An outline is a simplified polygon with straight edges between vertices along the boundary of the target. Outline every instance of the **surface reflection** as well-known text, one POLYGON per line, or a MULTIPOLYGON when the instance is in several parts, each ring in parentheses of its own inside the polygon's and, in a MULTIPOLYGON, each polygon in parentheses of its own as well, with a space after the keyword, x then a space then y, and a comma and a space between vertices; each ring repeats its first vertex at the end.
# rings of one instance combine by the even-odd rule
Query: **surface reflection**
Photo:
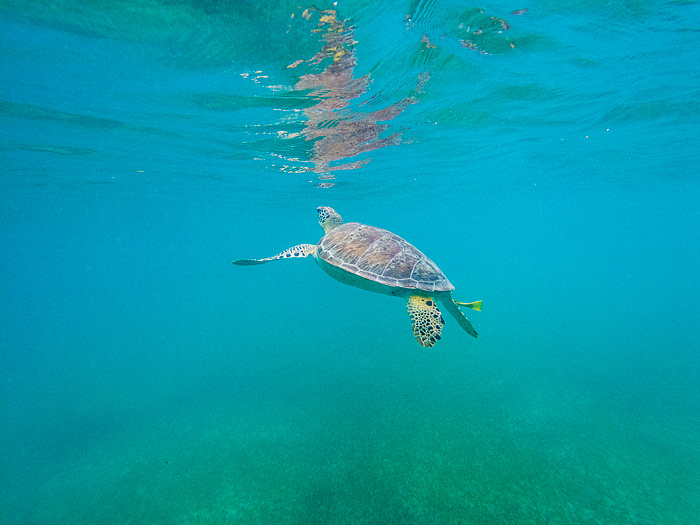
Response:
MULTIPOLYGON (((408 96, 386 108, 370 112, 364 112, 359 108, 364 102, 355 107, 351 102, 365 93, 371 81, 369 74, 355 79, 356 56, 355 51, 354 28, 348 21, 339 19, 337 10, 322 10, 311 8, 303 11, 301 16, 308 21, 319 20, 312 32, 321 33, 325 43, 319 52, 310 59, 296 61, 286 67, 295 68, 305 63, 313 66, 322 66, 321 71, 302 75, 294 86, 294 90, 305 91, 309 97, 319 101, 314 105, 303 109, 305 128, 298 133, 290 134, 286 138, 304 137, 308 141, 314 141, 310 159, 313 165, 310 171, 318 175, 318 187, 331 187, 336 176, 332 172, 359 168, 371 161, 369 157, 353 160, 352 158, 386 146, 401 144, 401 131, 385 134, 390 127, 387 123, 403 112, 407 106, 419 102, 414 96, 408 96)), ((417 91, 420 91, 427 79, 426 74, 418 80, 417 91)))

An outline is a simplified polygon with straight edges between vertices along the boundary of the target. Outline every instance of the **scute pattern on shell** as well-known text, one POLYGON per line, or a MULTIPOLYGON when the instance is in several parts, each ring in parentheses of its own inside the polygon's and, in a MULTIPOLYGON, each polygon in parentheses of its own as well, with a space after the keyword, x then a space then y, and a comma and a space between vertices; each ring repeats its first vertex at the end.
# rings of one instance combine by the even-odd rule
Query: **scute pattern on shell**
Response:
POLYGON ((400 237, 386 230, 358 223, 346 223, 330 231, 318 244, 318 257, 329 263, 354 274, 388 286, 422 290, 429 292, 454 290, 454 288, 437 266, 427 257, 412 245, 400 237))

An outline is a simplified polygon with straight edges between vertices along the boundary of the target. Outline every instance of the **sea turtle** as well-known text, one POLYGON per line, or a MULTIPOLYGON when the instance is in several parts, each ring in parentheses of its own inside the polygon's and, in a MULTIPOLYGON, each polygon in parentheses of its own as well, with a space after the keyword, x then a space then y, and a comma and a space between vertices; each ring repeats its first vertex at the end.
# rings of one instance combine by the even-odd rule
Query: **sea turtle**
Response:
POLYGON ((261 259, 244 259, 233 261, 235 265, 256 265, 287 258, 313 256, 319 266, 333 278, 343 283, 370 291, 406 298, 408 311, 416 340, 424 347, 431 347, 439 340, 444 320, 435 302, 439 299, 467 333, 476 338, 477 333, 458 305, 481 311, 482 300, 471 303, 456 302, 450 294, 454 287, 436 265, 420 251, 399 236, 380 228, 354 222, 343 223, 341 216, 331 207, 318 207, 319 222, 325 233, 317 245, 305 244, 294 246, 272 257, 261 259))

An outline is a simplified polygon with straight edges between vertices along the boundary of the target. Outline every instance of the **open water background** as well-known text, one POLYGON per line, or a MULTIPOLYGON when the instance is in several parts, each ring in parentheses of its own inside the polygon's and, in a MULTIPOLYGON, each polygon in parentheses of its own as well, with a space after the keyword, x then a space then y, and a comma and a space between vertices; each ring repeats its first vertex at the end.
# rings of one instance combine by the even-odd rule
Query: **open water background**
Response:
POLYGON ((694 1, 540 1, 532 3, 440 1, 342 1, 305 6, 294 2, 3 0, 0 14, 0 523, 696 523, 700 514, 700 138, 700 5, 694 1), (484 300, 484 311, 468 313, 481 337, 472 340, 447 316, 442 340, 430 350, 415 344, 403 302, 340 285, 306 259, 239 269, 232 259, 267 256, 321 238, 314 208, 331 205, 347 219, 386 228, 404 237, 432 258, 454 284, 458 301, 484 300))

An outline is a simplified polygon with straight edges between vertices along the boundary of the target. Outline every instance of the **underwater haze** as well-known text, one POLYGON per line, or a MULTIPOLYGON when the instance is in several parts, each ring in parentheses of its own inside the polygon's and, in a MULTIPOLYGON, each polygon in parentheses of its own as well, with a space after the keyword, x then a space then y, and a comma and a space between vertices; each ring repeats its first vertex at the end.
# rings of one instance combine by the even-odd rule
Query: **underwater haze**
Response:
POLYGON ((0 7, 0 518, 1 524, 130 523, 586 523, 700 523, 700 5, 696 0, 576 0, 466 3, 462 0, 296 2, 221 0, 3 0, 0 7), (472 339, 447 312, 440 342, 428 349, 416 343, 404 300, 346 286, 326 276, 310 257, 248 267, 232 266, 235 259, 268 257, 297 244, 320 241, 317 206, 332 206, 347 220, 388 229, 424 251, 453 283, 457 301, 483 300, 483 311, 466 311, 480 337, 472 339))

